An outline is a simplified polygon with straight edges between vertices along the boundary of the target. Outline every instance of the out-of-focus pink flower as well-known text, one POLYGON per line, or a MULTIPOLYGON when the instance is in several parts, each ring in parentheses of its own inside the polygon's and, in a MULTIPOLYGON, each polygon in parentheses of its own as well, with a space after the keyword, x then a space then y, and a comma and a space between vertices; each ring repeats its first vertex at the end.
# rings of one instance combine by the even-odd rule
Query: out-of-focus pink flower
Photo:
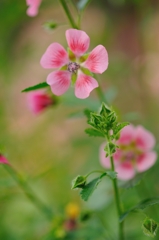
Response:
POLYGON ((53 43, 48 47, 46 51, 42 57, 40 62, 43 68, 49 69, 53 68, 54 69, 58 68, 59 69, 49 74, 47 78, 47 83, 51 86, 52 92, 56 95, 62 95, 67 91, 70 86, 71 82, 75 85, 75 94, 77 98, 83 99, 88 97, 93 89, 98 87, 98 83, 92 76, 91 72, 101 74, 107 69, 108 65, 108 55, 106 50, 104 46, 99 45, 92 50, 88 55, 84 55, 89 48, 90 40, 89 36, 83 31, 74 29, 70 29, 66 31, 66 38, 69 48, 68 53, 63 47, 63 46, 58 43, 53 43))
POLYGON ((38 10, 42 0, 26 0, 26 3, 28 7, 27 11, 27 15, 31 17, 33 17, 37 15, 38 14, 38 10))
MULTIPOLYGON (((141 126, 133 127, 135 126, 130 125, 125 127, 121 130, 120 139, 116 142, 119 147, 113 155, 114 160, 115 170, 118 174, 118 178, 124 180, 128 180, 134 177, 136 172, 142 172, 148 170, 155 163, 157 159, 157 155, 155 151, 152 150, 155 144, 155 139, 153 135, 148 131, 141 126)), ((100 149, 100 161, 103 166, 107 168, 110 168, 110 159, 109 157, 105 157, 106 154, 104 150, 105 144, 102 144, 101 148, 100 149)))
POLYGON ((0 155, 0 164, 9 164, 8 160, 1 154, 0 155))
POLYGON ((41 112, 49 106, 54 104, 53 99, 46 93, 42 91, 36 91, 28 93, 28 104, 30 108, 33 112, 33 113, 37 114, 41 112))

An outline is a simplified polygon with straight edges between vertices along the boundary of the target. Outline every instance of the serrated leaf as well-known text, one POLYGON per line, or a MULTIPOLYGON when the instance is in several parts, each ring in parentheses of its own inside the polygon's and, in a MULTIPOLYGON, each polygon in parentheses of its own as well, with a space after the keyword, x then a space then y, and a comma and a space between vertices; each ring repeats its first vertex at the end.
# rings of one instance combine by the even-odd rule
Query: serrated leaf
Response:
POLYGON ((22 91, 22 92, 26 92, 33 91, 38 89, 45 88, 49 86, 46 82, 41 82, 43 83, 40 83, 36 85, 26 88, 23 90, 22 91))
POLYGON ((86 7, 91 1, 92 0, 80 0, 77 5, 77 6, 79 10, 83 11, 86 7))
POLYGON ((123 213, 120 217, 119 221, 122 222, 128 215, 128 214, 137 210, 144 210, 146 208, 156 204, 159 204, 159 198, 153 198, 151 199, 146 199, 142 201, 134 207, 131 209, 123 213))
POLYGON ((113 143, 111 142, 107 142, 106 146, 105 146, 104 150, 106 153, 106 157, 111 156, 112 156, 112 154, 116 152, 116 150, 117 146, 113 143))
POLYGON ((126 126, 130 124, 131 123, 125 122, 121 123, 118 123, 113 130, 113 134, 116 135, 126 126))
POLYGON ((117 178, 117 172, 112 171, 108 171, 106 172, 107 176, 108 176, 113 180, 117 178))
POLYGON ((144 221, 142 225, 143 233, 147 236, 154 238, 155 237, 159 227, 158 223, 154 221, 154 220, 147 217, 148 218, 144 219, 144 221))
POLYGON ((84 201, 87 201, 92 194, 94 192, 98 185, 101 181, 102 177, 106 176, 106 173, 104 173, 99 177, 94 179, 83 187, 80 193, 81 197, 84 201))
POLYGON ((83 188, 85 186, 86 182, 86 178, 87 177, 83 176, 80 175, 76 177, 72 182, 72 189, 79 188, 83 188))
POLYGON ((87 128, 86 130, 85 128, 85 132, 90 136, 99 137, 104 137, 104 134, 103 134, 99 131, 95 129, 91 128, 87 128))
POLYGON ((106 116, 111 113, 111 109, 104 103, 102 103, 100 111, 100 115, 104 117, 108 117, 106 116))

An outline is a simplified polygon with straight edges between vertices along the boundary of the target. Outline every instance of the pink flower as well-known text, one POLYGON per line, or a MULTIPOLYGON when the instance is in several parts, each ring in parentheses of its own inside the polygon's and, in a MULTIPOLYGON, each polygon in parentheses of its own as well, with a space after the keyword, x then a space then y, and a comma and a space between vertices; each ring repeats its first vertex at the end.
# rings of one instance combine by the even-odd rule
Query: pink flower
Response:
MULTIPOLYGON (((133 127, 135 126, 130 125, 125 127, 121 130, 120 138, 117 142, 117 146, 118 144, 119 148, 113 155, 114 160, 115 170, 118 174, 118 178, 124 180, 128 180, 134 177, 136 172, 142 172, 148 170, 155 163, 157 159, 157 155, 155 151, 152 151, 153 146, 154 148, 155 143, 155 139, 153 135, 148 131, 141 126, 133 127)), ((100 149, 100 161, 103 166, 107 168, 110 168, 110 159, 109 157, 105 157, 106 154, 104 150, 105 144, 102 144, 102 145, 100 149)))
POLYGON ((0 164, 9 164, 8 160, 1 154, 0 155, 0 164))
POLYGON ((28 16, 33 17, 37 15, 38 13, 38 9, 40 5, 42 0, 26 0, 26 3, 28 7, 27 11, 27 15, 30 15, 28 16))
POLYGON ((46 93, 42 91, 33 91, 35 92, 30 92, 28 95, 28 103, 31 110, 36 114, 40 113, 41 112, 49 106, 54 104, 52 103, 54 103, 52 98, 46 93))
POLYGON ((74 29, 70 29, 66 31, 66 38, 69 48, 68 52, 58 43, 53 43, 49 46, 44 54, 41 59, 41 64, 43 68, 49 69, 53 68, 54 69, 58 68, 59 69, 50 73, 47 78, 47 82, 51 87, 52 92, 56 95, 61 95, 65 93, 68 89, 70 87, 71 83, 75 84, 75 94, 77 98, 83 99, 88 97, 93 89, 98 87, 98 83, 92 76, 91 72, 101 74, 107 69, 108 65, 108 55, 106 50, 104 46, 99 45, 92 50, 89 54, 85 54, 89 47, 90 39, 87 34, 83 31, 74 29))

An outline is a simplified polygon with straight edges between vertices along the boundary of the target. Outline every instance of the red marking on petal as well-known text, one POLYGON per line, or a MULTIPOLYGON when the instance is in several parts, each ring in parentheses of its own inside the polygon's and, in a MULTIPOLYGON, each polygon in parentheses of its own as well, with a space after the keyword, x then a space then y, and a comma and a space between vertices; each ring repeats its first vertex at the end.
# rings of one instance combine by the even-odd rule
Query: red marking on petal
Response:
POLYGON ((83 31, 75 29, 70 29, 66 31, 66 37, 68 45, 72 52, 78 57, 82 55, 88 50, 89 46, 90 40, 87 34, 83 31))
POLYGON ((50 73, 47 78, 47 82, 51 87, 52 92, 56 95, 61 95, 67 91, 70 85, 71 81, 71 73, 68 71, 56 71, 51 73, 50 73))

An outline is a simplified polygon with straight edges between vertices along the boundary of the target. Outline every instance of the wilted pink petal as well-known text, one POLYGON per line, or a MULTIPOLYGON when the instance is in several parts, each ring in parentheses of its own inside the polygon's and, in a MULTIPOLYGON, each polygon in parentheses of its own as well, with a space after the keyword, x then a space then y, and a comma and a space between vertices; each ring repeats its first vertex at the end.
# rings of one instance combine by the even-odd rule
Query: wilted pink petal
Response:
POLYGON ((108 157, 106 157, 106 151, 105 153, 104 149, 106 145, 106 143, 105 143, 101 145, 100 150, 100 161, 102 166, 106 168, 110 168, 111 166, 110 162, 110 158, 108 157))
POLYGON ((45 109, 49 106, 53 104, 53 101, 51 97, 44 92, 42 91, 33 91, 35 92, 30 92, 28 95, 28 103, 30 108, 35 114, 39 113, 45 109))
POLYGON ((135 130, 134 126, 130 125, 129 125, 125 127, 124 127, 121 132, 120 135, 120 139, 119 137, 118 143, 121 145, 126 145, 130 144, 130 141, 131 143, 134 139, 135 134, 135 130))
POLYGON ((93 49, 89 55, 86 61, 86 62, 83 63, 83 66, 89 69, 91 72, 96 73, 100 73, 100 74, 104 72, 107 69, 108 65, 108 54, 104 46, 100 45, 99 45, 93 49))
POLYGON ((75 95, 77 98, 84 99, 88 97, 93 89, 98 87, 98 83, 95 79, 90 76, 86 75, 82 73, 80 73, 79 72, 78 77, 75 84, 75 95))
POLYGON ((42 67, 47 69, 54 68, 59 68, 67 64, 69 61, 68 55, 66 51, 63 47, 63 46, 58 43, 52 43, 47 49, 46 51, 42 57, 40 62, 42 67))
POLYGON ((9 164, 8 160, 1 154, 0 155, 0 164, 9 164))
POLYGON ((152 151, 150 152, 144 153, 143 155, 138 158, 136 166, 136 169, 140 172, 146 171, 148 169, 153 166, 157 159, 157 155, 156 152, 152 151))
POLYGON ((58 96, 61 95, 67 91, 70 86, 71 80, 71 73, 67 71, 62 71, 58 70, 60 71, 55 71, 49 74, 47 78, 47 82, 51 87, 52 92, 56 95, 58 96))
POLYGON ((115 170, 117 173, 117 177, 122 180, 128 180, 132 179, 135 175, 135 170, 131 162, 125 162, 123 163, 122 163, 117 166, 116 166, 115 170))
POLYGON ((66 31, 66 37, 68 45, 72 52, 78 57, 82 55, 87 51, 89 47, 90 39, 89 37, 84 31, 75 29, 70 29, 66 31))
POLYGON ((38 9, 41 3, 41 0, 26 0, 27 6, 28 4, 27 15, 28 15, 32 17, 36 16, 38 13, 38 9))
POLYGON ((136 128, 135 135, 135 141, 138 148, 145 150, 149 150, 153 148, 155 144, 155 139, 153 135, 148 131, 141 126, 139 126, 136 128))

